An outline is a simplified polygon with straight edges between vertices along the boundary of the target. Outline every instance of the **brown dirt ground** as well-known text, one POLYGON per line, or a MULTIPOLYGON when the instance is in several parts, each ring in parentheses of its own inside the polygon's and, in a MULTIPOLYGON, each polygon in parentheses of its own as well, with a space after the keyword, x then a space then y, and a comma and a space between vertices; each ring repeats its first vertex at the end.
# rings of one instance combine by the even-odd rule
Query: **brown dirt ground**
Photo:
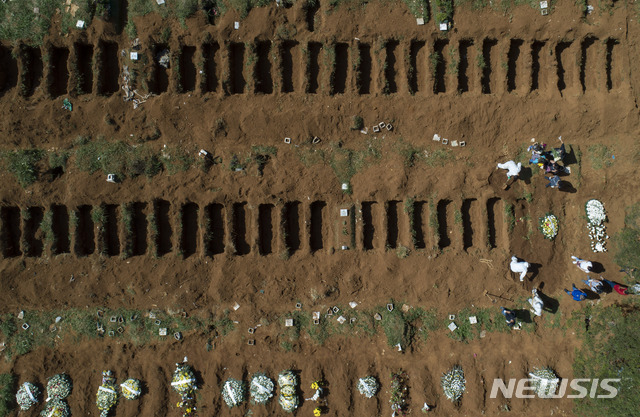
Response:
MULTIPOLYGON (((130 258, 70 255, 7 258, 0 260, 1 313, 30 309, 118 307, 184 309, 191 315, 217 315, 237 301, 243 307, 231 315, 241 329, 261 320, 290 311, 297 300, 308 310, 356 300, 364 308, 384 304, 391 298, 445 314, 469 306, 498 307, 482 294, 484 290, 514 298, 527 297, 531 288, 544 284, 544 292, 558 299, 565 318, 578 306, 561 291, 583 277, 568 259, 574 254, 602 263, 608 278, 620 279, 610 253, 590 254, 582 206, 590 197, 602 200, 609 214, 611 236, 623 226, 624 208, 637 200, 638 75, 631 66, 638 56, 636 13, 619 5, 611 15, 597 13, 583 21, 573 3, 559 6, 547 18, 528 7, 513 8, 513 14, 456 9, 455 30, 446 37, 451 45, 470 38, 469 92, 455 93, 456 76, 446 74, 446 92, 434 95, 427 57, 438 36, 432 23, 419 28, 403 6, 373 3, 362 10, 326 12, 323 4, 314 33, 307 30, 300 7, 282 10, 271 7, 252 11, 237 32, 230 28, 237 15, 231 10, 212 27, 201 17, 190 18, 185 29, 173 23, 170 50, 203 43, 206 34, 219 43, 274 39, 277 28, 289 21, 296 29, 298 46, 310 41, 369 42, 373 58, 378 38, 399 40, 395 53, 396 94, 382 95, 384 70, 374 58, 370 94, 358 94, 350 65, 344 94, 328 94, 328 72, 321 68, 319 94, 303 94, 305 82, 298 60, 294 61, 294 93, 224 95, 219 84, 216 92, 176 93, 177 76, 169 70, 169 90, 135 109, 118 94, 73 96, 74 112, 60 111, 62 97, 53 100, 43 85, 30 98, 22 98, 14 87, 0 98, 2 148, 68 148, 78 134, 125 140, 159 129, 163 136, 151 145, 179 144, 193 150, 206 148, 226 161, 205 175, 195 169, 183 174, 128 180, 117 186, 105 184, 103 174, 87 175, 71 167, 61 178, 22 189, 10 173, 0 173, 2 206, 92 205, 161 199, 171 202, 172 252, 158 259, 148 255, 130 258), (195 254, 185 259, 177 255, 179 206, 185 202, 224 204, 229 212, 232 202, 247 202, 249 255, 235 256, 227 236, 225 253, 206 258, 200 240, 195 254), (559 135, 582 152, 581 177, 568 177, 578 192, 568 194, 546 189, 540 174, 503 192, 504 172, 495 171, 495 163, 510 159, 532 136, 553 145, 559 135), (330 153, 330 143, 340 140, 348 148, 360 148, 364 135, 349 130, 352 116, 359 113, 369 126, 379 120, 394 120, 395 129, 384 136, 382 162, 361 170, 352 178, 353 195, 344 195, 330 166, 304 167, 294 150, 314 134, 324 139, 318 147, 330 153), (450 200, 446 216, 450 245, 439 252, 425 213, 426 249, 415 250, 404 260, 385 248, 385 202, 398 200, 398 243, 412 248, 407 216, 402 212, 402 201, 411 196, 427 202, 433 194, 437 200, 450 200), (269 203, 280 209, 286 201, 301 201, 301 248, 286 260, 279 257, 285 246, 278 234, 273 255, 260 256, 257 249, 257 205, 269 203), (332 226, 338 206, 373 200, 374 249, 364 252, 360 238, 355 250, 333 253, 340 235, 332 226), (433 133, 468 142, 445 167, 406 166, 393 150, 399 138, 430 152, 438 148, 431 140, 433 133), (528 49, 523 47, 516 68, 516 90, 508 91, 505 63, 510 39, 546 41, 541 57, 539 90, 529 91, 528 49), (231 155, 258 145, 276 145, 279 155, 268 164, 262 177, 250 173, 231 173, 227 167, 231 155), (509 234, 500 203, 496 208, 495 249, 487 248, 486 201, 496 197, 515 206, 516 227, 509 234), (326 201, 323 225, 324 249, 310 254, 306 222, 311 201, 326 201), (476 48, 485 37, 498 40, 492 51, 491 95, 481 93, 481 74, 475 63, 476 48), (522 285, 507 270, 511 253, 543 266, 533 281, 522 285), (417 56, 418 93, 409 95, 404 57, 412 39, 427 42, 417 56), (589 163, 588 148, 595 143, 610 146, 617 156, 613 166, 597 171, 589 163), (560 236, 553 242, 542 239, 534 221, 550 210, 560 217, 560 236), (467 249, 453 215, 465 199, 475 199, 470 208, 472 243, 467 249), (559 42, 572 42, 565 56, 566 89, 558 92, 556 59, 547 53, 559 42), (612 55, 612 88, 607 90, 602 39, 617 38, 612 55), (591 36, 599 39, 586 52, 585 89, 580 84, 581 40, 591 36), (216 119, 223 117, 228 125, 227 136, 214 135, 216 119), (533 220, 534 233, 527 239, 527 215, 533 220), (283 136, 294 137, 294 147, 282 144, 283 136), (107 112, 117 123, 112 126, 103 121, 107 112), (527 191, 534 194, 530 204, 523 197, 527 191), (492 268, 480 262, 489 258, 492 268)), ((309 383, 323 375, 329 384, 329 416, 389 414, 388 375, 400 367, 408 371, 414 414, 425 400, 437 405, 433 415, 498 415, 505 400, 487 398, 493 377, 522 377, 531 366, 550 365, 564 378, 571 378, 574 349, 580 344, 572 334, 540 326, 536 333, 492 334, 464 345, 439 332, 404 355, 389 348, 383 334, 373 339, 333 337, 322 347, 304 338, 287 354, 280 347, 274 325, 256 333, 256 347, 247 346, 241 331, 234 332, 206 353, 201 335, 186 335, 184 342, 157 343, 142 347, 104 340, 39 349, 0 366, 26 380, 44 383, 46 377, 64 371, 73 378, 75 388, 69 400, 73 413, 96 414, 94 402, 101 369, 113 369, 119 379, 130 376, 145 380, 149 392, 138 402, 121 402, 115 415, 176 415, 176 396, 167 385, 175 362, 187 355, 203 381, 199 404, 201 415, 241 416, 250 408, 255 415, 283 414, 277 404, 228 410, 218 393, 225 378, 245 376, 262 369, 274 378, 285 367, 300 370, 305 396, 310 396, 309 383), (440 374, 455 364, 463 365, 468 387, 459 408, 444 399, 439 384, 440 374), (355 380, 367 372, 380 376, 384 388, 378 398, 368 401, 353 392, 355 380)), ((511 415, 572 415, 572 400, 510 400, 511 415)), ((49 37, 45 44, 71 47, 75 41, 113 40, 126 48, 128 39, 99 21, 82 34, 49 37)), ((155 42, 164 24, 158 16, 148 16, 136 21, 144 52, 155 42)), ((302 406, 301 414, 311 414, 312 404, 302 406)), ((362 237, 362 223, 358 217, 356 233, 362 237)))

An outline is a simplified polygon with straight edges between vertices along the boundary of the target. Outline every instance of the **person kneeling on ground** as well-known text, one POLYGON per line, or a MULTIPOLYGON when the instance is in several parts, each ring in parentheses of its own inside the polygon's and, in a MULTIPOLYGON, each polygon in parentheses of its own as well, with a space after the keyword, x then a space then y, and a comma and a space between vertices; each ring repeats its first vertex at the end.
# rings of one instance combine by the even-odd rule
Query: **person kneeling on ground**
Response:
POLYGON ((566 151, 564 141, 563 143, 562 138, 561 136, 557 138, 561 143, 561 144, 560 148, 554 148, 544 153, 543 156, 549 160, 558 161, 562 161, 565 155, 566 155, 566 151))
POLYGON ((532 308, 530 311, 535 315, 537 316, 541 316, 544 305, 544 303, 538 294, 537 289, 534 288, 532 291, 532 298, 529 298, 528 301, 531 304, 532 308))
POLYGON ((497 168, 503 169, 507 169, 507 181, 503 187, 504 190, 507 190, 514 181, 518 179, 519 174, 521 170, 521 163, 516 163, 512 160, 497 165, 497 168))
POLYGON ((558 175, 555 175, 551 177, 544 177, 550 182, 544 186, 546 187, 544 188, 548 188, 548 187, 560 189, 560 185, 561 181, 558 175))
POLYGON ((545 161, 544 168, 545 173, 548 173, 554 175, 558 175, 564 173, 570 174, 570 168, 568 167, 564 167, 558 164, 556 161, 552 160, 553 161, 545 161))
POLYGON ((604 286, 603 282, 597 279, 591 278, 590 278, 586 280, 581 280, 587 285, 588 285, 591 290, 592 291, 597 294, 600 294, 604 292, 604 286))
POLYGON ((586 273, 592 272, 593 268, 592 262, 578 258, 575 256, 570 256, 573 260, 573 264, 574 264, 579 268, 586 273))
POLYGON ((519 326, 516 326, 516 315, 514 311, 501 307, 501 311, 505 318, 506 322, 510 329, 519 329, 519 326))
POLYGON ((586 299, 587 298, 587 294, 583 291, 576 288, 576 287, 573 283, 572 286, 572 291, 565 289, 564 290, 567 294, 571 295, 574 300, 577 301, 582 301, 586 299))
POLYGON ((519 279, 522 282, 528 271, 529 266, 530 266, 528 262, 522 261, 522 262, 518 260, 518 258, 514 255, 511 259, 510 268, 512 272, 516 273, 520 273, 519 279))
POLYGON ((624 286, 620 285, 608 280, 604 279, 603 280, 604 282, 608 284, 611 288, 613 290, 617 292, 621 295, 628 295, 628 288, 624 286))

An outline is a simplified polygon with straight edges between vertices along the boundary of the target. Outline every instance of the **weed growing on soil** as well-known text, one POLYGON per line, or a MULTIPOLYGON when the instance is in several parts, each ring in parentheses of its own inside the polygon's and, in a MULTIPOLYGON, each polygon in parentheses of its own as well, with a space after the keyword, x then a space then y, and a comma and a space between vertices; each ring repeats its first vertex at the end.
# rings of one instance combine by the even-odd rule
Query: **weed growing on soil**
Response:
POLYGON ((410 249, 402 245, 399 245, 396 250, 396 254, 399 259, 404 259, 408 257, 410 253, 410 249))
POLYGON ((448 163, 455 159, 455 157, 452 151, 448 149, 439 148, 429 154, 426 158, 426 164, 431 167, 437 166, 442 167, 448 163))
POLYGON ((439 227, 439 223, 437 210, 435 201, 437 197, 436 192, 429 197, 429 225, 433 234, 432 238, 434 242, 438 242, 439 238, 438 233, 439 227))
POLYGON ((437 24, 447 21, 451 22, 453 15, 453 0, 433 0, 432 5, 434 18, 437 24))
POLYGON ((121 339, 140 345, 164 339, 158 334, 159 327, 167 327, 168 339, 174 332, 196 332, 205 336, 211 333, 224 336, 234 330, 234 323, 228 317, 228 311, 219 319, 204 319, 159 311, 155 312, 155 319, 150 319, 143 311, 127 309, 99 309, 99 314, 93 311, 75 309, 45 312, 25 311, 24 321, 30 324, 29 330, 18 329, 19 324, 13 314, 6 314, 0 318, 0 328, 6 344, 5 356, 9 359, 15 355, 23 355, 41 346, 53 347, 58 340, 70 340, 75 342, 100 337, 121 339), (56 317, 61 317, 60 321, 56 323, 56 317), (155 323, 159 319, 160 325, 155 323))
POLYGON ((362 117, 358 115, 352 117, 352 124, 350 128, 352 130, 360 130, 364 128, 364 122, 362 117))
POLYGON ((198 9, 198 0, 178 0, 175 4, 175 13, 181 25, 186 29, 186 19, 196 13, 198 9))
POLYGON ((343 148, 337 143, 331 144, 330 153, 325 155, 325 161, 333 170, 336 176, 341 183, 350 183, 351 178, 359 171, 377 162, 380 158, 381 154, 378 148, 379 144, 375 139, 368 140, 367 147, 363 150, 356 150, 343 148))
POLYGON ((241 20, 242 19, 246 18, 253 7, 255 3, 251 0, 227 0, 231 7, 237 11, 240 15, 241 20))
POLYGON ((435 51, 429 55, 429 64, 431 76, 432 79, 435 80, 437 75, 437 70, 438 66, 442 60, 441 52, 435 51))
POLYGON ((123 259, 131 257, 133 253, 133 214, 134 212, 133 203, 123 203, 121 206, 122 217, 122 221, 124 226, 125 234, 125 242, 123 250, 121 255, 123 259))
POLYGON ((62 0, 35 0, 29 8, 22 1, 9 1, 0 3, 0 39, 5 39, 15 41, 22 40, 27 44, 37 46, 42 45, 43 39, 48 32, 53 17, 57 10, 62 5, 62 0), (33 8, 38 8, 37 15, 33 8))
POLYGON ((414 248, 416 248, 417 242, 417 231, 415 227, 415 198, 411 197, 405 200, 404 205, 404 212, 408 215, 409 219, 410 232, 414 248))
POLYGON ((159 257, 158 236, 159 234, 157 221, 155 208, 148 213, 147 218, 147 223, 149 226, 149 234, 151 251, 154 257, 159 257))
POLYGON ((479 46, 477 46, 476 49, 476 63, 477 67, 483 70, 486 68, 486 63, 483 52, 479 46))
POLYGON ((613 153, 613 150, 605 145, 601 144, 592 145, 587 149, 590 162, 593 169, 598 170, 608 167, 612 166, 614 161, 612 157, 613 153))
POLYGON ((404 140, 401 136, 398 140, 396 144, 396 150, 403 160, 404 166, 409 168, 414 166, 418 162, 422 159, 424 159, 424 148, 418 148, 411 144, 404 142, 404 140))
POLYGON ((336 46, 335 41, 327 44, 323 51, 325 51, 324 58, 324 64, 329 73, 329 84, 331 95, 335 93, 334 89, 336 69, 336 46))
POLYGON ((15 409, 15 386, 16 380, 13 374, 3 373, 5 374, 0 374, 0 416, 7 416, 11 411, 15 409))
POLYGON ((505 203, 504 208, 504 215, 505 223, 507 224, 509 233, 511 233, 513 230, 515 226, 515 222, 514 207, 513 205, 509 203, 505 203))
POLYGON ((42 221, 40 225, 40 228, 44 234, 45 246, 52 247, 57 243, 54 241, 53 224, 53 210, 48 210, 44 213, 42 221))
POLYGON ((458 75, 459 65, 459 58, 457 58, 457 54, 458 50, 454 47, 450 47, 448 52, 449 54, 449 61, 448 70, 449 74, 456 75, 458 75))
POLYGON ((1 156, 6 169, 14 175, 22 187, 25 188, 35 182, 38 178, 38 174, 39 174, 37 165, 44 155, 44 151, 37 149, 31 149, 27 150, 21 150, 4 152, 1 156))
POLYGON ((414 17, 419 18, 424 18, 425 23, 429 21, 430 17, 430 12, 428 2, 425 0, 403 0, 407 6, 409 11, 414 17))
MULTIPOLYGON (((23 252, 27 253, 31 252, 31 245, 26 233, 21 234, 21 245, 23 252)), ((31 219, 31 211, 28 209, 22 209, 20 215, 23 222, 23 227, 26 231, 28 224, 31 219)))
POLYGON ((484 9, 486 7, 490 4, 488 0, 455 0, 454 2, 456 7, 459 7, 468 6, 473 10, 475 11, 484 9))
POLYGON ((54 151, 51 151, 48 156, 49 168, 54 170, 57 169, 61 169, 63 172, 66 171, 66 167, 68 159, 70 156, 70 151, 62 151, 58 152, 54 151))

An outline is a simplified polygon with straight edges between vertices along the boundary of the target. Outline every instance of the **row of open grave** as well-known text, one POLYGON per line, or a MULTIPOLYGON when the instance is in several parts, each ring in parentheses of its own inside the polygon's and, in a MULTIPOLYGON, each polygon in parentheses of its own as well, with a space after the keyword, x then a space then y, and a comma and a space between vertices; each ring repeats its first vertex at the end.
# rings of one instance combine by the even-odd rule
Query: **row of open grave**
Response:
POLYGON ((70 46, 43 48, 20 46, 14 52, 6 46, 0 46, 0 93, 15 90, 28 98, 41 88, 51 97, 58 97, 69 93, 111 95, 119 91, 123 83, 123 66, 138 74, 132 89, 147 85, 150 93, 183 92, 218 93, 222 95, 290 93, 368 94, 515 93, 525 94, 534 91, 581 92, 618 90, 628 84, 625 51, 617 38, 600 39, 590 36, 582 39, 556 41, 512 39, 499 40, 491 38, 429 41, 416 39, 404 40, 387 39, 370 43, 358 41, 325 43, 317 42, 300 43, 294 40, 273 42, 269 40, 250 43, 224 41, 182 46, 179 50, 170 51, 169 69, 159 64, 159 57, 168 50, 168 44, 157 44, 135 53, 136 60, 131 60, 131 48, 109 41, 101 41, 96 45, 78 42, 70 46))
POLYGON ((186 257, 193 255, 210 256, 221 254, 245 255, 251 253, 263 255, 276 254, 290 256, 296 253, 331 253, 335 250, 381 250, 403 248, 418 249, 435 248, 508 247, 507 218, 514 208, 498 198, 490 198, 486 202, 474 199, 426 201, 416 200, 369 201, 329 208, 325 201, 313 201, 308 204, 292 201, 281 204, 254 204, 243 202, 228 204, 187 202, 176 205, 160 198, 150 202, 136 202, 121 204, 82 205, 75 207, 54 204, 48 207, 36 206, 27 207, 5 206, 1 208, 0 241, 4 257, 55 255, 74 252, 78 257, 98 253, 108 256, 136 256, 150 254, 161 256, 176 251, 186 257))

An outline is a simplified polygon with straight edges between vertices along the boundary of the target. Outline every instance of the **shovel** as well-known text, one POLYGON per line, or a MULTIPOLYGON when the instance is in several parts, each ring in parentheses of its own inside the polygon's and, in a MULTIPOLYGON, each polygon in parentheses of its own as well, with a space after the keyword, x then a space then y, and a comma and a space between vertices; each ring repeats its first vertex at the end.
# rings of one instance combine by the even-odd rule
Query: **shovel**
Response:
POLYGON ((490 294, 486 289, 484 292, 484 295, 491 299, 494 304, 496 301, 495 297, 496 298, 499 298, 508 301, 513 302, 513 300, 511 299, 509 299, 499 295, 490 294), (492 298, 493 296, 494 298, 492 298))

